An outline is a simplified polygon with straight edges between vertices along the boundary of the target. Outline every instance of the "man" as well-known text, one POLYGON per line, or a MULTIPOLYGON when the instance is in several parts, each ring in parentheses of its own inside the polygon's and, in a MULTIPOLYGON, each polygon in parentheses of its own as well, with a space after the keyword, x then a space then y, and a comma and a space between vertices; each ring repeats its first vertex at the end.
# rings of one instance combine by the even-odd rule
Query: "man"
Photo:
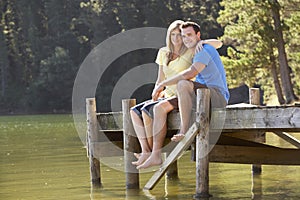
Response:
MULTIPOLYGON (((210 89, 211 97, 211 105, 213 108, 218 107, 225 107, 229 98, 229 94, 227 86, 225 70, 218 53, 215 48, 209 45, 203 45, 203 49, 194 55, 193 63, 190 67, 179 74, 169 79, 163 81, 157 85, 152 94, 152 98, 156 100, 159 94, 165 86, 177 84, 178 107, 180 112, 181 124, 180 131, 171 138, 172 141, 178 142, 182 139, 189 128, 191 111, 192 111, 193 99, 195 99, 195 93, 198 88, 206 88, 210 89), (195 82, 190 80, 196 77, 195 82)), ((200 26, 193 22, 186 22, 181 25, 181 32, 184 44, 189 48, 195 48, 196 46, 201 40, 200 26)), ((137 166, 137 169, 142 169, 161 164, 162 162, 161 156, 162 140, 165 138, 158 134, 154 134, 153 143, 153 149, 149 158, 143 163, 137 166)))

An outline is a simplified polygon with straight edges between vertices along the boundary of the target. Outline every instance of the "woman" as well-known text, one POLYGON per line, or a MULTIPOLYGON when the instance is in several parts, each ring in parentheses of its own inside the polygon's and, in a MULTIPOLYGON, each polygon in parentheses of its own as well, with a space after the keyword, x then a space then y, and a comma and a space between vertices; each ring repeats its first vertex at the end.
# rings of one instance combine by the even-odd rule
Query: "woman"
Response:
MULTIPOLYGON (((142 153, 134 155, 139 159, 131 164, 139 166, 150 156, 153 144, 153 133, 157 134, 166 133, 167 129, 166 124, 167 114, 174 109, 178 109, 175 97, 176 97, 176 84, 171 86, 167 86, 164 91, 160 95, 160 99, 157 101, 150 100, 137 105, 132 108, 130 113, 135 131, 141 145, 142 153), (153 122, 153 117, 155 114, 155 119, 153 122), (152 130, 154 126, 155 130, 152 130)), ((189 49, 184 45, 181 37, 181 33, 179 27, 184 22, 180 20, 176 20, 168 27, 166 39, 166 47, 161 48, 158 53, 156 60, 156 62, 159 66, 159 69, 156 84, 158 84, 162 81, 175 75, 188 68, 192 63, 192 59, 195 50, 189 49)), ((221 42, 217 40, 206 40, 197 46, 196 51, 201 50, 202 44, 206 43, 210 44, 216 48, 223 46, 221 42)), ((159 165, 161 161, 157 161, 159 165)))

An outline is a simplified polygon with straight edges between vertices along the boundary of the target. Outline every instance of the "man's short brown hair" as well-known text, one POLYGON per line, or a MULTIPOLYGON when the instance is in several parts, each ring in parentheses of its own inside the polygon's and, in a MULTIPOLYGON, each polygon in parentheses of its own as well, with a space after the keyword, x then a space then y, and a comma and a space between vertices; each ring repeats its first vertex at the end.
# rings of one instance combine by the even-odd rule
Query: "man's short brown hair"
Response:
POLYGON ((191 28, 192 26, 196 34, 199 32, 200 32, 200 27, 197 23, 189 21, 187 21, 185 22, 180 25, 180 29, 186 28, 191 26, 191 28))

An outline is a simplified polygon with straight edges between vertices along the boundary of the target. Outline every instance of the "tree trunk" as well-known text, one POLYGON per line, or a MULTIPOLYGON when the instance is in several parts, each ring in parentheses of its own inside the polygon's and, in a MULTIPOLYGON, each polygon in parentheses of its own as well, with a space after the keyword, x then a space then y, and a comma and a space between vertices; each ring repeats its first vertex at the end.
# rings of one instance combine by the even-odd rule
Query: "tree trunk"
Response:
POLYGON ((290 71, 287 60, 286 51, 285 51, 283 35, 281 23, 280 18, 280 12, 279 14, 280 9, 280 5, 277 0, 272 0, 274 1, 269 1, 271 7, 274 23, 275 28, 276 42, 278 50, 278 56, 280 69, 281 81, 284 92, 286 99, 286 103, 290 103, 298 99, 294 93, 293 88, 291 81, 290 71))
MULTIPOLYGON (((6 54, 7 54, 6 50, 5 45, 0 44, 0 54, 2 55, 3 59, 4 60, 0 61, 0 74, 1 78, 0 76, 1 82, 1 96, 4 97, 6 93, 6 68, 8 63, 6 54)), ((2 38, 0 38, 0 40, 1 42, 2 38)), ((0 37, 3 35, 1 33, 1 36, 0 37)))
MULTIPOLYGON (((2 59, 0 61, 0 70, 1 88, 1 96, 4 97, 6 93, 6 75, 7 77, 6 69, 8 65, 7 54, 7 50, 5 42, 5 36, 3 32, 4 27, 1 21, 0 22, 0 54, 2 59)), ((3 1, 2 3, 4 4, 0 4, 0 8, 2 12, 2 15, 4 15, 6 7, 6 4, 5 6, 3 1)), ((1 20, 3 17, 4 16, 1 16, 1 20)))
POLYGON ((276 92, 278 100, 278 101, 281 105, 285 103, 285 100, 282 93, 282 89, 280 83, 280 81, 278 77, 276 66, 276 61, 272 51, 270 53, 271 69, 271 71, 273 79, 276 92))

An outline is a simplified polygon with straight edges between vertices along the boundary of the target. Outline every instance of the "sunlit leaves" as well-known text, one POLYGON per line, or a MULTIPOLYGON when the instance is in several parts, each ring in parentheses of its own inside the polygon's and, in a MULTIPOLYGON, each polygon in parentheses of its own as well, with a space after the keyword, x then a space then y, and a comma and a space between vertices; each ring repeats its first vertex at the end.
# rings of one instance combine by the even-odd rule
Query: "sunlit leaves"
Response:
MULTIPOLYGON (((263 85, 267 95, 274 92, 274 87, 272 84, 272 76, 270 70, 271 63, 270 59, 270 55, 278 56, 276 48, 276 34, 274 30, 273 20, 270 5, 273 1, 237 0, 224 0, 220 2, 224 9, 220 11, 220 16, 217 21, 223 26, 225 30, 223 38, 225 45, 231 46, 228 50, 228 55, 230 59, 224 57, 223 59, 227 72, 228 81, 230 86, 236 86, 241 83, 245 82, 251 85, 255 83, 263 85)), ((299 64, 296 64, 295 60, 299 60, 299 47, 300 37, 299 39, 300 28, 299 11, 293 10, 293 6, 298 5, 296 0, 292 1, 279 1, 281 8, 282 24, 284 35, 284 39, 287 43, 285 47, 287 51, 290 66, 293 70, 298 72, 300 67, 299 64)), ((295 87, 299 87, 297 82, 295 87)), ((298 75, 295 72, 294 77, 298 75)), ((297 92, 300 93, 299 88, 297 92)))

